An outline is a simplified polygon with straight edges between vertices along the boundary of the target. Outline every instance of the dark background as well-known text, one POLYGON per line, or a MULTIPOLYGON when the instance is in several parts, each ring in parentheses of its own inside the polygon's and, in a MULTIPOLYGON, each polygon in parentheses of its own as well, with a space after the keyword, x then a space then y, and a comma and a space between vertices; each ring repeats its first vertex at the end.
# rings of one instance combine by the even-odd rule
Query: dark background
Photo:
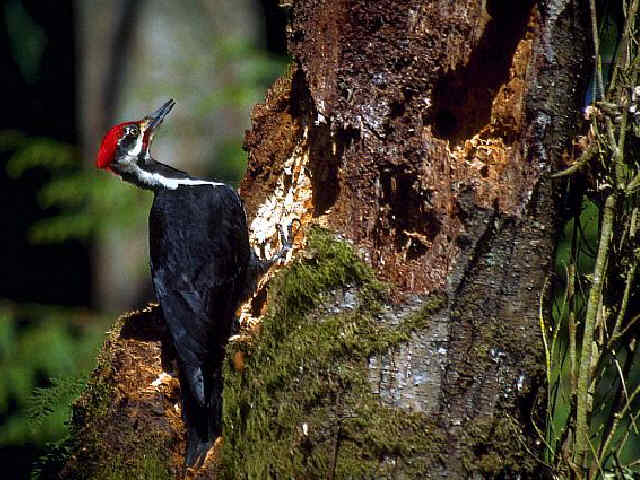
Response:
MULTIPOLYGON (((90 262, 87 246, 77 241, 71 241, 58 245, 34 245, 27 241, 27 231, 34 222, 53 213, 39 208, 36 193, 48 179, 47 171, 35 168, 19 179, 11 179, 3 167, 0 171, 0 214, 4 224, 0 254, 4 273, 0 278, 0 298, 7 298, 19 302, 33 302, 66 305, 88 305, 90 297, 90 262)), ((41 2, 36 0, 23 2, 24 7, 43 30, 48 39, 38 75, 32 83, 24 78, 13 54, 7 29, 0 30, 0 65, 4 111, 0 118, 0 130, 16 130, 30 136, 48 137, 71 143, 77 143, 77 129, 74 105, 76 94, 74 27, 74 13, 70 2, 41 2)), ((0 9, 0 25, 7 26, 6 9, 0 9)), ((13 151, 5 151, 0 154, 3 166, 13 151)))

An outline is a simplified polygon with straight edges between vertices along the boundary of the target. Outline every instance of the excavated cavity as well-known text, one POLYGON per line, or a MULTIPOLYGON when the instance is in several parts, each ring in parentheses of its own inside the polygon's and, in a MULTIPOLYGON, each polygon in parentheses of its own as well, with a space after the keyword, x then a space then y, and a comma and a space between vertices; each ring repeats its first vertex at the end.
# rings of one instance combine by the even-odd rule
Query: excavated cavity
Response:
MULTIPOLYGON (((437 214, 432 208, 430 197, 432 193, 428 190, 424 190, 417 185, 415 174, 402 168, 386 167, 380 173, 380 184, 382 196, 381 206, 386 215, 381 215, 377 225, 379 234, 385 230, 395 234, 395 244, 397 251, 405 251, 408 260, 412 260, 426 253, 433 240, 440 232, 442 227, 437 214)), ((385 237, 378 235, 379 240, 385 237)))
POLYGON ((292 71, 290 90, 290 107, 292 115, 296 117, 303 117, 311 114, 313 109, 311 93, 303 71, 297 68, 292 71))
POLYGON ((531 0, 516 2, 508 0, 487 0, 486 9, 491 18, 485 27, 483 34, 466 64, 450 71, 441 77, 435 86, 433 96, 433 108, 431 116, 425 120, 433 125, 433 133, 435 137, 449 141, 454 145, 460 144, 465 139, 470 138, 490 122, 492 102, 501 85, 508 81, 512 58, 519 42, 525 35, 530 11, 533 4, 531 0))
POLYGON ((360 134, 358 130, 352 129, 339 129, 333 133, 329 125, 324 124, 313 127, 309 134, 310 159, 308 167, 311 175, 314 216, 324 215, 330 210, 337 200, 340 192, 339 171, 340 165, 345 149, 349 148, 352 142, 359 140, 360 134))
POLYGON ((306 166, 310 174, 312 189, 313 216, 316 217, 326 214, 336 202, 339 196, 340 186, 338 179, 340 160, 343 156, 345 149, 349 147, 353 141, 359 139, 360 131, 348 127, 344 128, 332 126, 329 119, 324 117, 320 112, 321 108, 313 105, 311 91, 304 74, 301 70, 296 70, 292 76, 291 87, 291 97, 297 99, 305 99, 292 104, 292 110, 294 114, 306 119, 308 130, 308 150, 309 162, 306 166))
POLYGON ((309 142, 310 148, 310 161, 308 166, 311 174, 312 190, 312 194, 314 209, 314 216, 323 215, 334 205, 338 197, 339 190, 338 173, 339 160, 342 152, 337 152, 337 146, 335 138, 332 138, 329 128, 326 124, 319 127, 315 127, 311 129, 309 142))

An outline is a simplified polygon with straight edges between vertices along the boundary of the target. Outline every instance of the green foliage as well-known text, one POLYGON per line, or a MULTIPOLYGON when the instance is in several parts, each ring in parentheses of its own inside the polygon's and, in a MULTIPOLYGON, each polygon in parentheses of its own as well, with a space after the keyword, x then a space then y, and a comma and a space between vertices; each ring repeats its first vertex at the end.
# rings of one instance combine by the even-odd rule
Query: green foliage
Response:
POLYGON ((640 306, 638 291, 640 193, 636 187, 640 184, 640 139, 634 137, 627 105, 631 90, 640 80, 640 49, 634 40, 638 35, 638 1, 595 5, 596 1, 590 0, 596 58, 596 90, 601 101, 591 106, 591 123, 586 139, 589 144, 580 160, 580 168, 571 167, 557 176, 574 173, 580 169, 586 172, 586 179, 570 177, 570 190, 573 198, 578 199, 579 209, 565 226, 556 254, 556 276, 566 279, 564 287, 555 291, 552 317, 546 319, 541 309, 540 317, 547 357, 547 412, 546 431, 542 436, 546 446, 545 459, 558 475, 574 478, 627 478, 640 472, 640 431, 637 424, 640 410, 640 357, 638 353, 640 306), (624 20, 624 28, 614 28, 611 24, 617 18, 624 20), (605 72, 606 62, 610 63, 610 72, 605 72))
POLYGON ((38 200, 43 209, 55 208, 54 215, 39 221, 32 226, 29 233, 30 240, 35 243, 48 243, 61 242, 71 238, 86 238, 115 231, 128 231, 144 223, 151 200, 151 194, 120 182, 115 182, 102 172, 80 169, 80 161, 76 148, 66 143, 44 138, 27 138, 14 131, 2 131, 0 135, 0 150, 9 150, 13 152, 5 168, 11 177, 18 178, 33 168, 45 169, 50 175, 50 180, 39 193, 38 200))
POLYGON ((17 132, 13 131, 5 131, 0 134, 0 149, 4 150, 15 151, 7 165, 7 172, 14 179, 20 177, 26 170, 40 166, 52 170, 68 167, 72 167, 76 164, 75 149, 71 146, 62 142, 46 138, 33 138, 29 139, 17 132))
POLYGON ((569 355, 569 315, 572 311, 574 318, 584 318, 589 282, 589 274, 593 272, 599 232, 599 213, 597 205, 586 197, 583 197, 578 214, 568 220, 563 227, 561 236, 557 242, 554 261, 556 279, 566 279, 570 266, 576 270, 573 274, 575 281, 571 302, 568 301, 568 286, 566 282, 560 282, 552 292, 552 341, 549 347, 552 370, 549 376, 550 394, 548 410, 552 413, 547 422, 546 442, 550 445, 545 454, 545 460, 550 463, 564 440, 563 435, 567 429, 572 407, 572 374, 575 382, 575 374, 572 370, 569 355))
POLYGON ((26 408, 26 415, 30 419, 32 428, 37 428, 41 427, 43 423, 50 420, 57 412, 60 406, 67 407, 68 411, 63 411, 63 415, 65 420, 69 417, 71 404, 82 394, 88 378, 85 374, 79 377, 51 377, 49 387, 36 387, 28 401, 26 408))
MULTIPOLYGON (((581 340, 583 321, 586 311, 599 239, 599 205, 583 196, 580 213, 566 223, 556 249, 555 261, 557 278, 573 277, 571 288, 566 281, 553 292, 553 307, 549 334, 556 340, 549 345, 551 357, 547 430, 544 436, 546 445, 545 460, 563 470, 562 452, 572 444, 575 418, 578 358, 572 363, 570 350, 572 342, 577 343, 581 340), (577 338, 571 339, 570 329, 573 323, 577 331, 577 338)), ((594 382, 592 387, 593 409, 590 426, 590 441, 594 449, 598 449, 604 440, 603 433, 609 430, 613 419, 620 407, 620 398, 625 398, 624 389, 629 395, 640 383, 640 358, 623 343, 613 342, 611 351, 604 347, 602 355, 608 360, 597 365, 593 375, 594 382), (626 367, 622 377, 617 367, 626 367)), ((616 470, 621 475, 626 471, 631 472, 634 468, 624 467, 640 458, 640 436, 633 425, 631 417, 627 416, 616 427, 616 431, 612 433, 615 445, 622 447, 612 455, 604 455, 608 462, 602 467, 609 471, 616 470)), ((621 302, 624 289, 615 288, 610 294, 609 302, 621 302)), ((606 338, 607 334, 603 330, 598 338, 606 338)), ((629 319, 634 316, 635 312, 629 312, 629 319)), ((606 330, 613 327, 603 325, 606 330)), ((635 342, 631 336, 631 345, 635 342)))
POLYGON ((53 478, 63 467, 65 463, 74 450, 68 436, 66 436, 54 442, 46 443, 44 450, 44 454, 33 462, 30 477, 31 480, 47 480, 53 478))
POLYGON ((84 311, 54 307, 32 306, 19 306, 0 303, 0 370, 4 373, 0 378, 0 414, 7 419, 0 425, 0 445, 20 444, 28 442, 40 445, 57 440, 66 434, 71 402, 80 392, 83 379, 93 365, 96 350, 102 337, 102 319, 84 311))
POLYGON ((564 276, 566 266, 571 263, 572 255, 571 250, 575 235, 576 249, 576 266, 580 274, 584 275, 593 271, 599 231, 599 213, 598 206, 587 197, 583 197, 580 207, 580 212, 577 218, 572 217, 564 224, 561 236, 556 245, 556 250, 554 260, 555 273, 560 277, 564 276))

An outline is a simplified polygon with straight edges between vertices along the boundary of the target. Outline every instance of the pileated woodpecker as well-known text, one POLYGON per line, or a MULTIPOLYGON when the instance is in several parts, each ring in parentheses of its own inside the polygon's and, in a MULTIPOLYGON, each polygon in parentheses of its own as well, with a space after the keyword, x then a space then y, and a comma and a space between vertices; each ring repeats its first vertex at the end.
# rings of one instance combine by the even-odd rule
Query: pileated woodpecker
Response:
POLYGON ((150 153, 154 132, 176 103, 170 99, 155 112, 138 121, 121 123, 112 127, 104 137, 97 158, 97 166, 117 174, 125 181, 154 192, 154 199, 149 218, 151 269, 154 289, 178 355, 183 417, 187 427, 186 466, 199 465, 222 429, 222 366, 225 346, 230 336, 238 307, 253 292, 258 278, 275 261, 283 256, 291 245, 280 226, 279 231, 283 247, 282 251, 270 260, 260 260, 250 248, 246 216, 242 200, 234 189, 225 184, 194 177, 153 159, 150 153))

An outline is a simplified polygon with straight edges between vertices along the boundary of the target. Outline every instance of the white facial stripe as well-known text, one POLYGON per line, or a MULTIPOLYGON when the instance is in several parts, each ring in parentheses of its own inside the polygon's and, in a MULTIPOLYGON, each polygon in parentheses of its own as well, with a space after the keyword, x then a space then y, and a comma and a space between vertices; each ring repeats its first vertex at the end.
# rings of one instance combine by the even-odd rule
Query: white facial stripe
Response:
POLYGON ((143 135, 139 135, 137 139, 136 144, 133 149, 129 150, 127 153, 128 156, 133 157, 138 157, 142 150, 143 146, 143 135))
POLYGON ((225 185, 222 183, 200 180, 195 180, 187 178, 182 179, 174 178, 169 178, 157 173, 153 173, 147 172, 136 166, 136 175, 140 181, 150 186, 161 186, 173 190, 177 189, 181 185, 205 185, 220 186, 225 185))

